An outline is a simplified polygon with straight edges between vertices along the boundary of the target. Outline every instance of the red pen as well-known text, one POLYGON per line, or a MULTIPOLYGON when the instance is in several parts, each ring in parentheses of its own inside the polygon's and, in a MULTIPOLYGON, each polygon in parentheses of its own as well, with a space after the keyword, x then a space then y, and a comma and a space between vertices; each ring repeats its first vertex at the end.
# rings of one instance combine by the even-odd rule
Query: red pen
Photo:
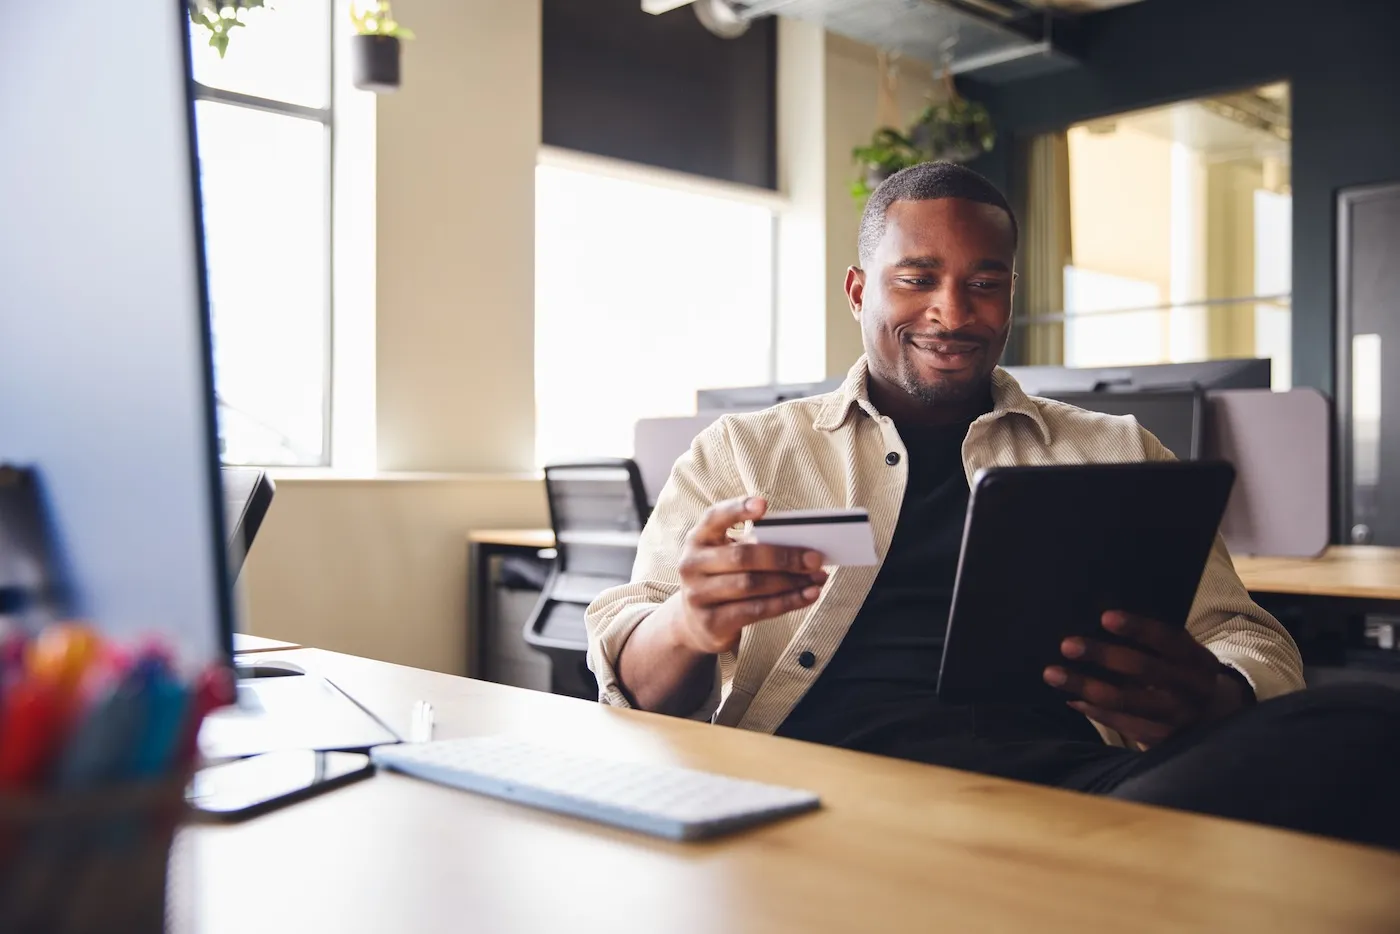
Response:
POLYGON ((29 788, 40 781, 62 741, 64 710, 63 697, 55 685, 40 679, 24 678, 9 688, 0 717, 0 735, 4 735, 4 742, 0 744, 0 788, 15 790, 29 788))
POLYGON ((196 753, 199 729, 205 716, 215 709, 233 703, 236 698, 236 691, 232 669, 221 666, 207 668, 199 677, 194 687, 193 695, 178 750, 176 761, 183 764, 192 760, 196 753))

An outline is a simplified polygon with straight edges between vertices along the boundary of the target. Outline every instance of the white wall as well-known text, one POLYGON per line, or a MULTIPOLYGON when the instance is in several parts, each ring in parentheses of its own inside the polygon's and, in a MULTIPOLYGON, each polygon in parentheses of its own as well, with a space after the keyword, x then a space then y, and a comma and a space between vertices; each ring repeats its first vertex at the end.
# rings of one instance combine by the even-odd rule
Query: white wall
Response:
POLYGON ((277 494, 246 565, 242 581, 244 631, 403 664, 459 674, 466 671, 467 529, 542 525, 548 523, 542 483, 534 478, 446 476, 442 477, 361 480, 313 479, 279 482, 277 494))
POLYGON ((395 0, 395 15, 417 33, 404 53, 404 88, 378 99, 378 257, 377 268, 378 466, 380 470, 511 472, 532 470, 534 434, 533 359, 534 167, 540 139, 540 0, 395 0))

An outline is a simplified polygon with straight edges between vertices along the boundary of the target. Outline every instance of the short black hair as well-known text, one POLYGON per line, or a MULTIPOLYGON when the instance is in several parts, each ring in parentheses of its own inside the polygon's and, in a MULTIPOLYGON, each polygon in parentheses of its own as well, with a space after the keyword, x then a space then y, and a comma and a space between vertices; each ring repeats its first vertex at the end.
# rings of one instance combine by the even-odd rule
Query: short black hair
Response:
POLYGON ((964 166, 948 162, 926 162, 900 170, 882 182, 869 198, 862 216, 858 239, 858 258, 863 265, 872 256, 885 232, 887 213, 891 205, 898 201, 914 201, 958 198, 995 206, 1006 212, 1012 225, 1013 248, 1018 245, 1019 229, 1015 215, 1005 197, 987 178, 964 166))

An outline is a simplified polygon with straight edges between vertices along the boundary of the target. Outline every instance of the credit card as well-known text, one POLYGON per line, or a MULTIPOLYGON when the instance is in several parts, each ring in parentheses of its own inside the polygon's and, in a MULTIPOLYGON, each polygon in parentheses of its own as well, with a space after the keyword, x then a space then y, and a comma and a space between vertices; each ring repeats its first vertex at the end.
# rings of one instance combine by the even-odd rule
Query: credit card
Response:
POLYGON ((825 565, 844 566, 873 566, 879 563, 874 544, 872 528, 866 510, 809 509, 770 513, 752 523, 749 538, 757 543, 815 550, 823 554, 825 565))

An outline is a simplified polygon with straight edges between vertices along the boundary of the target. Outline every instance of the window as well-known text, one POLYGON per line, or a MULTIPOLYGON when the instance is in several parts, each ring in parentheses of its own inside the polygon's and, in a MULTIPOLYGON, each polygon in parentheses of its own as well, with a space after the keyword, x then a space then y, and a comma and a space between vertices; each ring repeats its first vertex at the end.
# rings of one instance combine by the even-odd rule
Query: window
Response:
POLYGON ((693 188, 680 189, 637 178, 603 174, 543 163, 536 175, 536 289, 535 370, 537 425, 536 460, 541 464, 603 456, 632 456, 634 424, 638 418, 694 414, 697 389, 772 382, 773 274, 773 210, 767 203, 693 188))
POLYGON ((1288 389, 1291 375, 1291 201, 1289 177, 1291 128, 1288 85, 1276 84, 1095 120, 1067 130, 1071 263, 1064 271, 1064 361, 1071 366, 1108 366, 1245 357, 1272 358, 1275 389, 1288 389))
POLYGON ((244 27, 235 30, 223 59, 208 44, 208 32, 192 27, 199 167, 203 201, 221 451, 226 464, 324 465, 329 462, 330 286, 331 0, 300 0, 240 12, 244 27))

